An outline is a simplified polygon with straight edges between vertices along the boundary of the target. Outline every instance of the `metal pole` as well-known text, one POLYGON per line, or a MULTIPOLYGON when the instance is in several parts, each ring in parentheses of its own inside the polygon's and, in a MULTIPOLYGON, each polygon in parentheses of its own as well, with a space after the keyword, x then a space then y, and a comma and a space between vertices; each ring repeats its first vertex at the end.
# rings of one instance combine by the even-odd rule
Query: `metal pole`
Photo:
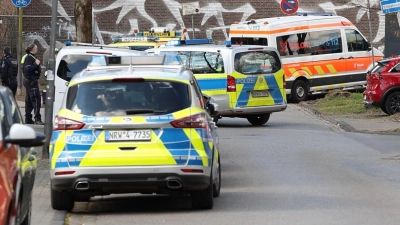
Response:
POLYGON ((369 36, 371 47, 372 64, 373 68, 375 64, 374 55, 373 39, 372 29, 370 15, 370 0, 367 0, 367 11, 369 26, 369 34, 370 38, 369 36))
POLYGON ((54 92, 54 86, 55 66, 55 60, 54 56, 55 44, 57 16, 58 0, 52 0, 52 13, 51 22, 50 43, 50 47, 48 63, 47 68, 47 79, 45 107, 45 119, 44 132, 46 137, 46 141, 43 146, 42 153, 42 158, 49 158, 49 148, 50 140, 52 135, 53 119, 54 92))
POLYGON ((192 27, 193 39, 195 39, 195 35, 194 24, 194 17, 192 13, 191 17, 192 21, 192 27))
MULTIPOLYGON (((21 62, 22 54, 22 29, 23 17, 23 13, 22 8, 19 7, 18 10, 19 14, 18 21, 18 43, 17 58, 18 62, 21 62)), ((22 80, 22 70, 20 65, 18 68, 18 73, 17 77, 19 93, 20 94, 22 95, 22 90, 23 92, 22 85, 23 81, 22 80)))

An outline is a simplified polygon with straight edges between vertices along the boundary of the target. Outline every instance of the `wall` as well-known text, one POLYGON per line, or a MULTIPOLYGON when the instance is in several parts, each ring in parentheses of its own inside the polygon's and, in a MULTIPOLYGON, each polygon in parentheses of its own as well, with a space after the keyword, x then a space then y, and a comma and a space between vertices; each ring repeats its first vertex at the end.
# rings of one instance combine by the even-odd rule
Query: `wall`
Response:
MULTIPOLYGON (((280 9, 280 0, 206 0, 200 1, 186 0, 93 0, 93 12, 99 19, 94 29, 96 33, 96 42, 108 45, 111 36, 129 34, 135 29, 142 31, 154 26, 167 27, 179 30, 184 28, 188 29, 187 38, 193 38, 193 26, 196 39, 206 37, 213 38, 217 41, 223 41, 227 38, 230 24, 234 22, 267 17, 284 16, 284 14, 280 9), (191 15, 183 15, 182 5, 196 2, 199 6, 199 12, 191 15), (192 16, 194 22, 192 26, 192 16)), ((49 47, 51 19, 51 0, 32 0, 29 6, 23 9, 24 18, 23 25, 23 33, 24 47, 33 42, 38 43, 40 50, 39 54, 43 54, 45 50, 49 47)), ((369 40, 370 38, 367 9, 367 0, 338 0, 334 1, 320 0, 301 0, 298 11, 309 11, 330 12, 346 17, 354 23, 369 40)), ((75 40, 75 25, 73 13, 74 5, 74 0, 58 1, 57 35, 56 40, 60 42, 67 40, 75 40)), ((370 0, 371 7, 372 39, 374 46, 383 51, 385 42, 385 18, 380 9, 379 0, 370 0)), ((0 0, 0 4, 4 2, 11 0, 0 0)))

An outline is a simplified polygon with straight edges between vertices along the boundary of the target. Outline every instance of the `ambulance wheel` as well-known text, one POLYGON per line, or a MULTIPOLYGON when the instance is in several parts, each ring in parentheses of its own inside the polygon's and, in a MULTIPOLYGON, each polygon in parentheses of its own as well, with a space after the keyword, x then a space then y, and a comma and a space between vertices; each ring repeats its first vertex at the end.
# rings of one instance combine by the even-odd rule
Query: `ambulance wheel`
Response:
POLYGON ((214 116, 212 117, 213 121, 213 123, 214 121, 216 125, 217 124, 220 117, 218 116, 214 116))
POLYGON ((265 114, 253 115, 247 117, 247 120, 253 125, 263 125, 268 122, 268 121, 270 117, 270 113, 265 114))
POLYGON ((51 189, 51 205, 53 209, 58 210, 66 210, 68 211, 72 210, 72 209, 74 205, 74 197, 72 193, 68 192, 61 192, 51 189))
POLYGON ((294 103, 298 103, 302 101, 306 101, 308 96, 308 86, 306 82, 302 80, 297 80, 293 85, 291 92, 291 101, 294 103))
POLYGON ((388 115, 392 115, 396 113, 400 113, 400 92, 393 92, 395 93, 391 93, 385 100, 384 104, 388 115))

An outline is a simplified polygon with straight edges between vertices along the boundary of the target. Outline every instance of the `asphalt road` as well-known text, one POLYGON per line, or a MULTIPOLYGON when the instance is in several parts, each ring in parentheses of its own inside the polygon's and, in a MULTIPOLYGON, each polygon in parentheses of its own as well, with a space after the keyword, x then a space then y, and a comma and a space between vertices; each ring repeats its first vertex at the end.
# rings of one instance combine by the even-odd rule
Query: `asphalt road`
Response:
POLYGON ((115 224, 244 224, 368 224, 398 224, 400 217, 398 210, 400 206, 400 179, 398 175, 400 171, 400 143, 397 136, 346 132, 338 126, 324 120, 295 105, 290 105, 287 110, 281 113, 274 113, 267 125, 259 127, 252 126, 244 119, 222 119, 219 123, 220 144, 222 171, 222 188, 220 197, 216 198, 213 210, 198 211, 190 209, 190 198, 169 198, 165 196, 145 195, 115 195, 92 198, 90 202, 76 203, 74 209, 66 215, 66 224, 104 225, 115 224))

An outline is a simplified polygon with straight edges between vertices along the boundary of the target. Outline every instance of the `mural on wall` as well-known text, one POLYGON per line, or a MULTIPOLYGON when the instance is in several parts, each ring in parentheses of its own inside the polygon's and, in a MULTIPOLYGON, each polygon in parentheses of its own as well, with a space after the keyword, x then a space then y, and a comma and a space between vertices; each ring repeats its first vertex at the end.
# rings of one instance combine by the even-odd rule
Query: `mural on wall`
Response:
MULTIPOLYGON (((127 1, 123 0, 116 0, 107 5, 97 6, 95 1, 93 5, 93 15, 99 16, 100 19, 105 18, 110 19, 102 14, 110 15, 111 12, 115 15, 114 20, 115 27, 124 26, 124 31, 103 29, 96 23, 94 23, 94 30, 97 42, 104 45, 113 36, 132 34, 134 29, 148 29, 148 27, 143 27, 139 26, 140 21, 146 20, 152 27, 156 27, 160 26, 178 30, 185 28, 187 29, 186 38, 192 38, 191 33, 193 32, 191 21, 187 19, 185 21, 182 13, 184 5, 177 0, 159 0, 160 6, 164 8, 166 13, 172 17, 170 21, 152 16, 146 9, 146 3, 155 3, 144 0, 127 1)), ((229 23, 226 22, 226 17, 230 14, 239 15, 238 20, 243 21, 248 20, 251 16, 253 19, 257 12, 257 8, 250 3, 245 1, 233 8, 216 0, 217 1, 207 3, 196 1, 200 6, 196 16, 202 21, 194 29, 194 33, 202 33, 208 38, 215 38, 214 32, 222 33, 224 38, 228 38, 229 23), (211 27, 208 21, 217 21, 211 27)), ((360 21, 366 21, 368 16, 366 0, 351 0, 349 1, 336 2, 328 1, 315 4, 301 4, 298 11, 310 12, 311 11, 320 11, 331 12, 336 15, 352 9, 355 13, 353 20, 357 25, 360 21)), ((62 1, 58 1, 58 12, 59 16, 57 26, 57 39, 61 39, 76 40, 74 20, 72 16, 67 13, 62 1)), ((372 43, 383 43, 385 34, 385 17, 378 8, 380 8, 380 0, 369 0, 372 9, 373 6, 375 15, 371 15, 374 19, 374 23, 378 30, 373 30, 372 43)), ((41 32, 35 31, 27 31, 24 35, 26 41, 30 42, 37 39, 41 45, 46 48, 48 45, 45 40, 48 40, 49 30, 45 26, 41 32)), ((275 8, 279 9, 281 0, 274 0, 275 8)), ((364 35, 371 39, 369 32, 365 32, 366 28, 363 27, 364 35)), ((42 0, 43 2, 51 7, 51 0, 42 0)), ((373 45, 383 51, 384 45, 378 46, 373 45)))

